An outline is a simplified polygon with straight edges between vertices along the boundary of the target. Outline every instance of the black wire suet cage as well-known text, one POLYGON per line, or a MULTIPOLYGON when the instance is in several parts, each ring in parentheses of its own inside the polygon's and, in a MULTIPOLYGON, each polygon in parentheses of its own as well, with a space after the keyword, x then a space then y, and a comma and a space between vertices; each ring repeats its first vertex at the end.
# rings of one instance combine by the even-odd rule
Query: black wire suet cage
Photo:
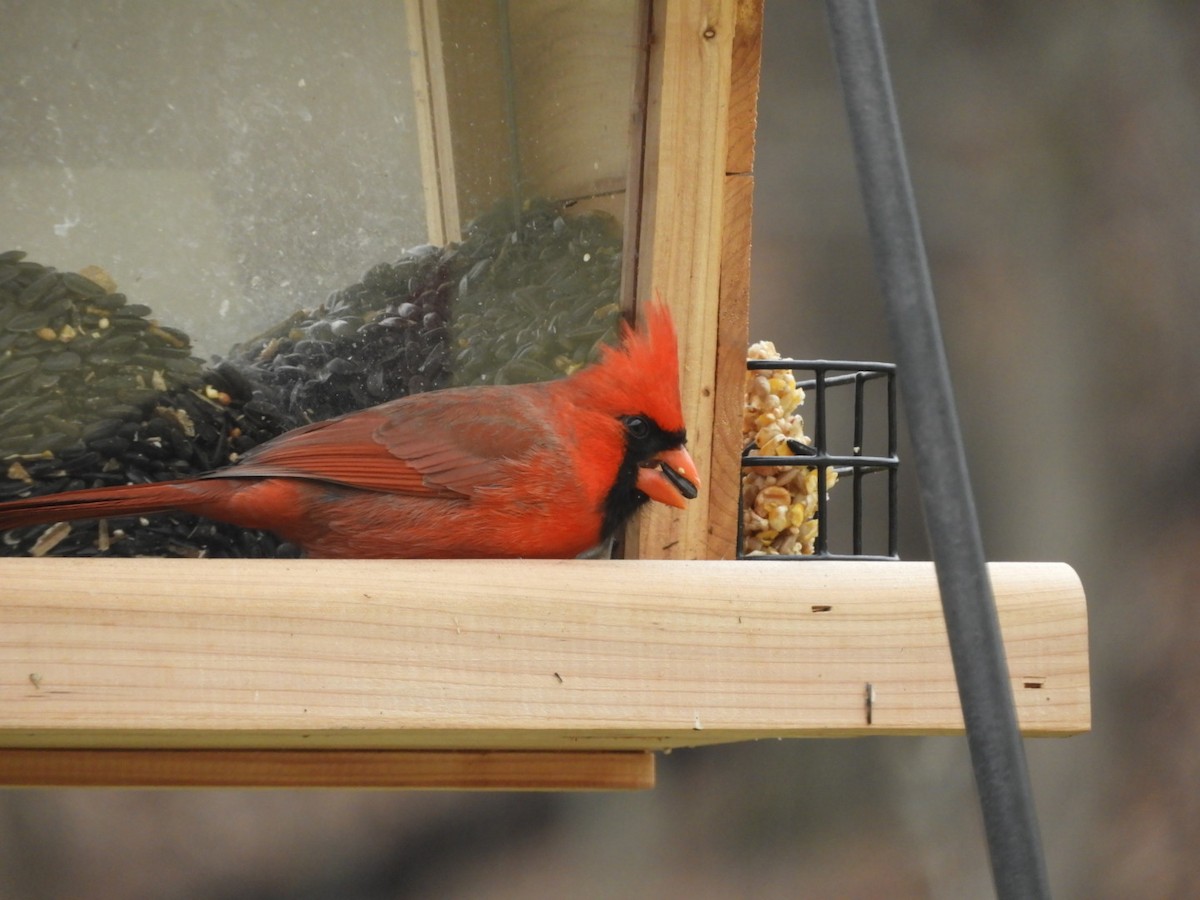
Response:
POLYGON ((790 440, 786 442, 791 455, 753 455, 757 447, 753 441, 742 449, 743 479, 755 467, 799 467, 816 470, 816 530, 811 553, 746 553, 743 516, 739 515, 738 558, 773 560, 819 559, 898 560, 897 521, 898 469, 895 365, 888 363, 826 360, 752 359, 747 361, 748 371, 791 371, 796 376, 796 387, 805 391, 813 413, 811 444, 790 440), (835 472, 839 482, 850 481, 849 526, 834 534, 836 515, 844 515, 844 503, 833 503, 828 485, 829 471, 835 472), (847 422, 850 430, 849 447, 834 438, 835 430, 844 433, 847 422), (884 483, 882 492, 869 492, 869 480, 884 483), (882 383, 882 397, 868 387, 874 383, 882 383), (874 502, 868 502, 868 493, 874 494, 874 502))

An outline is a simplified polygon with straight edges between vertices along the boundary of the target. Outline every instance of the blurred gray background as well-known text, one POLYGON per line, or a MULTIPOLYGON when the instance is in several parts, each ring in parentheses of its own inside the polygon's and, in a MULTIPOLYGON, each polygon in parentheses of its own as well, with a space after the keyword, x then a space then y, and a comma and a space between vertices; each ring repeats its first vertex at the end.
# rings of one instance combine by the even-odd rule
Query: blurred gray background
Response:
MULTIPOLYGON (((1200 4, 1167 0, 1052 4, 1026 0, 935 2, 883 3, 887 42, 989 557, 998 560, 1063 560, 1078 569, 1089 597, 1094 704, 1092 735, 1027 743, 1052 880, 1058 898, 1200 897, 1200 713, 1194 705, 1200 671, 1194 595, 1200 576, 1200 415, 1197 345, 1200 323, 1200 4)), ((912 738, 762 743, 673 753, 659 760, 659 788, 639 795, 499 795, 391 793, 22 791, 0 792, 0 898, 254 898, 569 897, 986 897, 991 893, 986 857, 964 738, 912 738)), ((786 355, 890 359, 820 3, 768 0, 759 127, 751 338, 771 338, 786 355)), ((903 555, 919 559, 925 551, 909 473, 904 492, 903 555)))

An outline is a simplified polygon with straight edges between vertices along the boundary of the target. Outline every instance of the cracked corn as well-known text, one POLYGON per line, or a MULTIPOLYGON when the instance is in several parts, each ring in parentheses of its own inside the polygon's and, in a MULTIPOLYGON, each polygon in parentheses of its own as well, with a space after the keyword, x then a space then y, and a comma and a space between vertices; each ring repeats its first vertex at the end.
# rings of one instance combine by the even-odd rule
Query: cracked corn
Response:
MULTIPOLYGON (((742 477, 743 551, 745 555, 812 555, 817 534, 818 471, 810 466, 745 467, 742 477)), ((812 439, 804 433, 803 417, 796 411, 806 398, 790 370, 747 371, 742 443, 750 456, 796 456, 794 445, 812 446, 812 439)), ((748 359, 779 359, 780 355, 769 340, 750 345, 748 359)), ((838 476, 830 468, 827 472, 825 489, 832 487, 838 476)))

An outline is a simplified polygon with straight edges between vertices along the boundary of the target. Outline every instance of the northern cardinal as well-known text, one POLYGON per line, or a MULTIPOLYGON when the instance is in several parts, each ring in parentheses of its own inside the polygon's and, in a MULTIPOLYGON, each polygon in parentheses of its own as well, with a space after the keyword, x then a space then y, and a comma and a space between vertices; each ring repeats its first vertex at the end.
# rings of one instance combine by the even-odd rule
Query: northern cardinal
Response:
POLYGON ((641 331, 624 325, 620 347, 605 347, 600 361, 560 381, 526 385, 455 388, 410 396, 287 432, 245 454, 236 464, 194 479, 83 490, 0 503, 0 531, 39 523, 180 510, 244 527, 269 530, 314 558, 402 558, 573 557, 606 540, 649 498, 681 509, 697 495, 698 471, 684 444, 676 339, 669 311, 661 304, 650 305, 641 331))

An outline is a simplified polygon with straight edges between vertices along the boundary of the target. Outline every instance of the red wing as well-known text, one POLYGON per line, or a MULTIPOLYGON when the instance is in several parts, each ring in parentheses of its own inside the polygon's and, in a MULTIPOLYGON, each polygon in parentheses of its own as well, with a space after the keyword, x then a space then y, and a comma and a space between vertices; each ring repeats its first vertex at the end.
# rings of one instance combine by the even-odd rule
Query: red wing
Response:
POLYGON ((495 395, 453 390, 419 395, 291 431, 249 453, 240 464, 221 471, 219 476, 307 478, 375 491, 439 497, 470 496, 475 488, 502 480, 509 461, 519 459, 532 449, 547 428, 526 396, 507 393, 502 403, 488 401, 495 395))

